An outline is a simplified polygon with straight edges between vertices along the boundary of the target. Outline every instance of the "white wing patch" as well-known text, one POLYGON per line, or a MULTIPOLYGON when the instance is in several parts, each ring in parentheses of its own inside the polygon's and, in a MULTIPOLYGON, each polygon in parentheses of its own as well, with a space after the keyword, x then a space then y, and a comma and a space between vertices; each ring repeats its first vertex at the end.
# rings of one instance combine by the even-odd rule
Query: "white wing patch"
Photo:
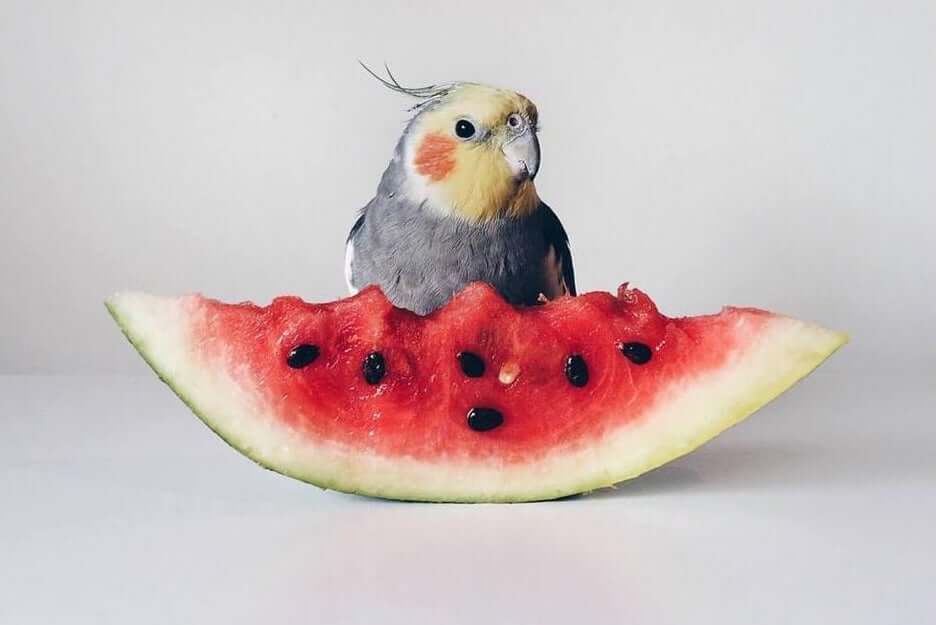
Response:
POLYGON ((345 268, 344 270, 347 287, 351 295, 354 295, 358 293, 358 289, 354 285, 352 281, 352 264, 354 257, 354 249, 353 238, 348 240, 346 247, 345 262, 345 268))
POLYGON ((568 294, 568 288, 565 281, 564 276, 561 256, 557 255, 554 246, 550 245, 544 260, 544 287, 543 294, 548 299, 554 299, 562 296, 568 294))

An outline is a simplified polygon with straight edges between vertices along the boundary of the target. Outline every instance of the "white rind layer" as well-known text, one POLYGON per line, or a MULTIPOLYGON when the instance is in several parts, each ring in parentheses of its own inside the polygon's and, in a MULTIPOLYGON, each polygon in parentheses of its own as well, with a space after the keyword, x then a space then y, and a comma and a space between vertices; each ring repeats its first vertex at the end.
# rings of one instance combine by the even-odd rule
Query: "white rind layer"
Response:
POLYGON ((587 446, 555 450, 530 463, 498 465, 487 460, 441 458, 435 462, 379 455, 301 436, 270 414, 264 414, 258 396, 222 368, 199 361, 189 333, 190 311, 186 298, 163 298, 140 293, 124 293, 111 297, 106 306, 126 335, 155 371, 211 429, 234 447, 263 466, 320 487, 387 498, 429 501, 524 501, 556 498, 612 485, 637 476, 689 452, 746 417, 800 380, 848 340, 846 335, 787 317, 773 317, 765 324, 745 324, 745 315, 737 316, 741 348, 720 369, 674 383, 645 414, 587 446))

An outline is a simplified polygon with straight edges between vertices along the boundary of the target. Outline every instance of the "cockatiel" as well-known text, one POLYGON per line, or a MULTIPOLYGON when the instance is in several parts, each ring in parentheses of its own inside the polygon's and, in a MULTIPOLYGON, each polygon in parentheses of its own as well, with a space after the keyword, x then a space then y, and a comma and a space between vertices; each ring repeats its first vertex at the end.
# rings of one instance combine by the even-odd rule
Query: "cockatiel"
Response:
POLYGON ((347 239, 345 276, 352 294, 369 285, 377 285, 394 304, 423 315, 440 307, 471 281, 487 281, 511 304, 530 305, 576 291, 568 236, 556 215, 538 196, 534 182, 540 163, 536 107, 529 99, 515 92, 474 83, 456 83, 418 88, 402 87, 388 70, 389 82, 365 68, 388 88, 420 99, 372 199, 361 212, 347 239))

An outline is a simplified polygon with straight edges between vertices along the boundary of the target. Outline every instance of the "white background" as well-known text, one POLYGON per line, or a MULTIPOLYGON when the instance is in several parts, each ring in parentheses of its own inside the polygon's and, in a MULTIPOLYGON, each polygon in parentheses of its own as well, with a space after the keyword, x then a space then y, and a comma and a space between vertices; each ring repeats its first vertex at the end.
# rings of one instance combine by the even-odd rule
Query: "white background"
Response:
POLYGON ((247 2, 6 2, 0 2, 0 290, 0 372, 121 372, 140 368, 100 303, 111 292, 131 288, 169 294, 196 291, 224 299, 264 301, 289 292, 317 302, 343 296, 343 242, 357 210, 371 198, 412 103, 382 88, 355 64, 389 62, 400 79, 416 84, 465 79, 508 86, 531 96, 542 112, 543 167, 537 181, 541 196, 557 210, 570 232, 581 290, 613 289, 625 279, 644 289, 671 315, 710 312, 725 304, 757 305, 850 331, 854 341, 842 357, 859 366, 933 368, 936 340, 928 329, 936 313, 934 244, 936 229, 936 7, 933 2, 618 2, 602 4, 500 2, 450 6, 433 3, 247 2))
POLYGON ((900 1, 677 1, 593 3, 472 2, 468 3, 158 2, 0 0, 0 577, 0 623, 407 623, 575 623, 912 624, 936 621, 932 587, 936 498, 936 295, 936 3, 900 1), (512 506, 395 504, 327 492, 258 469, 212 435, 151 375, 105 314, 102 298, 123 288, 262 301, 286 292, 321 301, 343 296, 343 243, 356 211, 370 199, 412 103, 381 88, 355 64, 358 58, 377 66, 387 60, 401 79, 414 84, 465 79, 512 87, 530 96, 542 111, 544 160, 537 187, 568 226, 581 290, 614 288, 625 279, 649 292, 670 315, 710 312, 727 303, 762 306, 851 332, 853 342, 793 391, 707 446, 619 489, 561 502, 512 506))

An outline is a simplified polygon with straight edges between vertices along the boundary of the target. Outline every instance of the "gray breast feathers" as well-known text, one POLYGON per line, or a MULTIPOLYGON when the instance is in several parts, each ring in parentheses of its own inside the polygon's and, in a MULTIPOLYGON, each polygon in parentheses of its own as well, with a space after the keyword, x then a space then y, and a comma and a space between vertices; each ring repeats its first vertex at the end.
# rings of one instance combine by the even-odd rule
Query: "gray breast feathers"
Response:
POLYGON ((346 259, 349 288, 355 290, 371 284, 377 284, 396 305, 424 314, 444 305, 455 293, 472 281, 490 282, 508 301, 517 304, 534 304, 541 293, 551 298, 574 290, 574 283, 569 285, 570 258, 564 235, 556 239, 555 216, 546 206, 527 217, 516 219, 503 219, 477 224, 435 213, 429 209, 392 198, 378 196, 365 209, 349 235, 346 259))

